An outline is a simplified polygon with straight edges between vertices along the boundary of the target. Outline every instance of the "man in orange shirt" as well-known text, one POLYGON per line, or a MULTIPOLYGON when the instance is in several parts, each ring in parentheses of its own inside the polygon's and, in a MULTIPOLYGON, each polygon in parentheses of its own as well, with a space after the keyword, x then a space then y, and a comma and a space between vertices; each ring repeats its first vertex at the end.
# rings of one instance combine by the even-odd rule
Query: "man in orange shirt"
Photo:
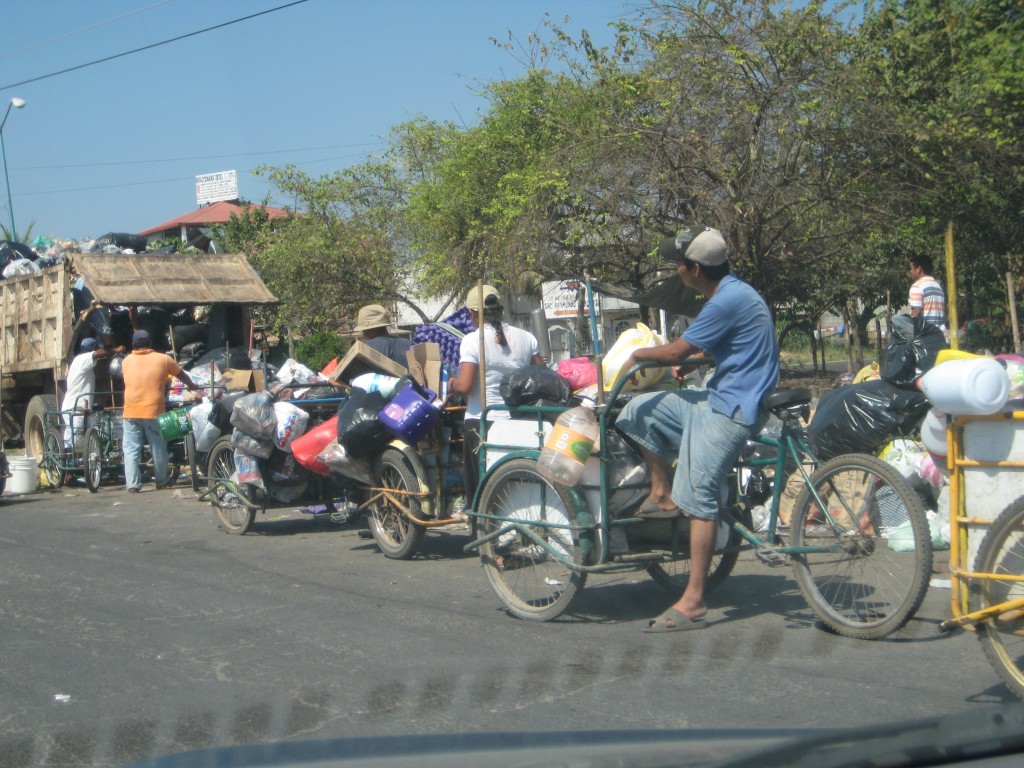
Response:
POLYGON ((165 401, 168 376, 174 376, 194 392, 199 388, 170 356, 153 350, 151 336, 146 330, 136 330, 132 337, 133 352, 121 363, 124 382, 123 437, 122 444, 126 484, 129 493, 138 493, 141 486, 140 462, 144 443, 149 443, 153 460, 156 489, 159 490, 167 486, 168 450, 156 418, 165 411, 165 401))

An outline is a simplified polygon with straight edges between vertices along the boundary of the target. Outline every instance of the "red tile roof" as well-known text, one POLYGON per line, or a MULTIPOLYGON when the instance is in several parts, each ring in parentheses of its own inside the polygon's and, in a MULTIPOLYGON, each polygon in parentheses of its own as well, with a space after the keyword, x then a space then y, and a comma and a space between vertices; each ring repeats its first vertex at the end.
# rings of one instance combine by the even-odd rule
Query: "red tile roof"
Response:
MULTIPOLYGON (((177 230, 184 226, 202 226, 208 224, 227 224, 232 214, 240 216, 244 213, 244 207, 236 203, 227 201, 220 201, 201 208, 140 232, 138 234, 145 236, 169 230, 177 230)), ((268 206, 252 206, 263 208, 271 219, 285 218, 291 215, 288 211, 268 206)))

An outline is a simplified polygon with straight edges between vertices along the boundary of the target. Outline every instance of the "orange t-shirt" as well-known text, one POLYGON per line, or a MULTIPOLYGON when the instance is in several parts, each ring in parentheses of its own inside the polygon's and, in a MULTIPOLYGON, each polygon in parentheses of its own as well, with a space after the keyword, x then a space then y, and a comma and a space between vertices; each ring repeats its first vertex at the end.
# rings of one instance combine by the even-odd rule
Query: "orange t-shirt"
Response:
POLYGON ((182 369, 170 356, 148 349, 137 349, 122 361, 122 372, 125 386, 123 416, 127 418, 146 419, 154 419, 164 412, 168 377, 180 373, 182 369))

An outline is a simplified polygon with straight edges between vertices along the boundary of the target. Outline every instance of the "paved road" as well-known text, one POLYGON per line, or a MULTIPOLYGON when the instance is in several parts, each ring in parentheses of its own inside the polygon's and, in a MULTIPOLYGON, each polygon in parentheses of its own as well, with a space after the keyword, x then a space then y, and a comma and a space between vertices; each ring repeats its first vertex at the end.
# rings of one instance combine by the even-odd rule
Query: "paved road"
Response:
POLYGON ((816 627, 787 568, 769 569, 747 558, 712 599, 712 625, 700 632, 647 636, 640 629, 667 605, 666 595, 642 573, 591 580, 568 616, 545 625, 518 621, 503 613, 475 559, 461 554, 464 535, 429 534, 422 557, 404 563, 387 560, 353 527, 290 514, 264 516, 245 537, 220 532, 209 507, 166 490, 130 496, 117 488, 90 493, 68 488, 0 501, 2 572, 0 609, 0 764, 9 768, 40 765, 116 765, 140 757, 209 746, 283 739, 469 731, 747 726, 773 728, 870 724, 963 710, 1010 699, 972 635, 938 636, 935 625, 947 614, 948 590, 932 589, 921 613, 898 637, 871 642, 837 638, 816 627))

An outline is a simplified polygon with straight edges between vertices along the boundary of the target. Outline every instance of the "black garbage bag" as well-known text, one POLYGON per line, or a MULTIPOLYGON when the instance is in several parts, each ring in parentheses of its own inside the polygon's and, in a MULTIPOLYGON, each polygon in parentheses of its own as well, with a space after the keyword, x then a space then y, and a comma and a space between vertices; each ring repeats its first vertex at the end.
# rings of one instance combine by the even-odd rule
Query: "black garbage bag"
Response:
POLYGON ((102 251, 105 245, 113 245, 122 251, 131 250, 137 253, 141 253, 145 251, 147 246, 147 241, 146 237, 140 235, 128 233, 120 233, 110 232, 96 239, 95 242, 98 249, 102 251))
POLYGON ((541 399, 552 405, 567 405, 572 397, 572 390, 570 382, 556 372, 542 365, 529 365, 504 376, 499 386, 499 391, 506 405, 513 407, 537 404, 541 399))
POLYGON ((378 391, 368 392, 359 388, 353 388, 347 400, 339 408, 337 426, 338 440, 348 456, 358 459, 371 456, 392 439, 380 418, 379 413, 387 403, 387 399, 378 391))
POLYGON ((942 330, 922 317, 912 317, 908 315, 901 315, 893 318, 892 323, 893 330, 891 340, 882 354, 880 365, 880 378, 900 387, 913 387, 916 379, 935 366, 937 353, 948 346, 942 330))
POLYGON ((918 428, 931 405, 920 391, 898 387, 886 381, 879 379, 837 388, 822 395, 808 428, 808 437, 812 449, 818 459, 826 460, 845 453, 873 453, 895 437, 908 436, 918 428))
POLYGON ((222 372, 228 369, 241 370, 251 370, 252 366, 247 347, 231 347, 228 356, 224 355, 226 350, 222 347, 217 349, 212 349, 201 357, 194 365, 199 366, 213 362, 222 372))
POLYGON ((231 434, 233 427, 231 423, 231 417, 235 402, 250 393, 246 390, 225 393, 219 400, 214 402, 208 419, 209 423, 215 427, 223 434, 231 434))

